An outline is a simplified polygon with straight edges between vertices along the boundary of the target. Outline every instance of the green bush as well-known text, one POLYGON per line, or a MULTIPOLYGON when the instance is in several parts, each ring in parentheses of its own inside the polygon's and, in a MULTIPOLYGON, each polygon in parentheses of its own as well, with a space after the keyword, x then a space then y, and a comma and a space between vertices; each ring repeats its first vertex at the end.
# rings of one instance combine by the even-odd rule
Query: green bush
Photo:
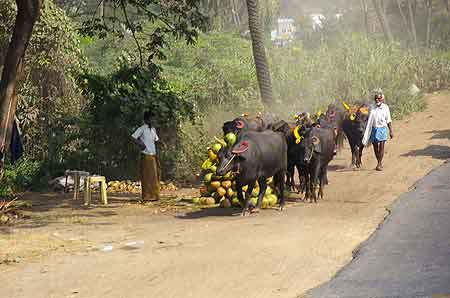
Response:
POLYGON ((15 165, 6 165, 4 169, 3 177, 0 181, 0 198, 10 196, 17 192, 22 191, 36 189, 40 183, 41 169, 41 163, 36 161, 32 161, 26 157, 22 157, 15 165))
POLYGON ((396 43, 391 44, 369 39, 359 34, 342 35, 338 42, 325 43, 313 50, 305 50, 301 43, 296 43, 287 48, 271 49, 270 54, 274 89, 279 104, 273 107, 286 116, 292 111, 315 110, 323 107, 337 99, 342 99, 350 102, 355 101, 368 101, 370 91, 380 86, 386 94, 386 100, 396 118, 400 118, 406 114, 423 109, 425 105, 420 96, 410 97, 408 90, 411 85, 415 84, 424 92, 430 92, 450 88, 450 61, 447 54, 436 52, 423 53, 416 55, 406 50, 396 43))

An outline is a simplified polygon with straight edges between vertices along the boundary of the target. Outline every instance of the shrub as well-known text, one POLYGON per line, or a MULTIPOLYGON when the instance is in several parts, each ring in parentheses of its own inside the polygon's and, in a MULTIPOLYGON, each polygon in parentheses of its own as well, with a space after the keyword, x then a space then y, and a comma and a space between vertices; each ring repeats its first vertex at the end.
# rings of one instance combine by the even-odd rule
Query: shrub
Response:
POLYGON ((22 157, 15 165, 7 165, 4 167, 4 171, 2 179, 0 181, 0 197, 7 197, 12 195, 17 192, 22 191, 34 189, 39 185, 40 181, 41 167, 41 163, 36 161, 32 161, 26 157, 22 157))

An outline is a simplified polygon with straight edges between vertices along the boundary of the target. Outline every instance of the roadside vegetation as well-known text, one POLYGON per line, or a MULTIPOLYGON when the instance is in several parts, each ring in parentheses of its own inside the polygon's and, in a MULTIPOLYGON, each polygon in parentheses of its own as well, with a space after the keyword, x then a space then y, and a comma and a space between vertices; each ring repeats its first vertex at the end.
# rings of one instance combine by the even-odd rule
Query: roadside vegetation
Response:
MULTIPOLYGON (((203 158, 202 154, 213 136, 219 135, 223 122, 243 113, 254 114, 259 111, 270 110, 289 120, 294 112, 309 111, 314 112, 339 99, 347 101, 367 101, 371 89, 382 87, 394 116, 398 119, 410 113, 424 109, 422 94, 450 88, 449 28, 438 25, 449 19, 448 13, 435 7, 430 21, 417 12, 417 25, 431 22, 433 30, 430 38, 419 25, 415 44, 409 36, 403 39, 405 28, 389 28, 394 38, 388 38, 378 29, 367 35, 361 12, 350 11, 341 22, 325 22, 319 30, 313 31, 310 22, 297 18, 297 26, 304 29, 304 36, 284 47, 275 47, 270 42, 268 33, 266 43, 272 81, 274 98, 271 104, 263 105, 260 99, 250 39, 244 34, 248 24, 229 17, 226 7, 217 11, 215 6, 204 8, 209 17, 208 26, 190 42, 172 37, 166 39, 150 62, 143 65, 136 48, 136 39, 143 39, 159 22, 143 18, 140 23, 143 29, 135 35, 125 30, 120 38, 110 34, 93 34, 89 31, 79 30, 86 21, 86 16, 74 14, 70 1, 45 1, 40 19, 36 23, 25 60, 23 73, 17 90, 18 100, 17 115, 23 135, 25 156, 18 164, 6 167, 0 183, 0 198, 25 190, 35 190, 45 188, 49 179, 61 175, 67 168, 79 168, 104 175, 109 179, 137 179, 137 148, 129 141, 129 134, 140 124, 143 109, 151 109, 155 114, 154 123, 163 141, 161 158, 163 179, 181 182, 195 182, 203 158), (414 83, 420 90, 419 94, 411 95, 409 90, 414 83)), ((7 0, 0 3, 0 58, 4 58, 15 17, 15 1, 7 0)), ((266 28, 272 29, 280 12, 279 4, 272 1, 263 1, 263 22, 266 28)), ((399 17, 400 12, 388 6, 391 11, 387 18, 399 17)))

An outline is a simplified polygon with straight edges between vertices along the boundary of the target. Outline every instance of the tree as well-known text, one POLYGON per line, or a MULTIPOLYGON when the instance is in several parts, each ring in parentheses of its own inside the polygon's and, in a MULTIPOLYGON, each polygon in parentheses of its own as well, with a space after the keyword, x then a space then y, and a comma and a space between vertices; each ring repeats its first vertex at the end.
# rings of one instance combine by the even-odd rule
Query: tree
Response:
POLYGON ((16 0, 17 8, 17 14, 14 29, 5 59, 0 84, 0 173, 0 177, 3 171, 3 162, 15 114, 17 102, 16 90, 17 82, 23 66, 23 61, 26 50, 33 31, 34 24, 39 17, 42 4, 42 0, 16 0))
POLYGON ((430 47, 431 31, 432 13, 432 0, 426 0, 427 13, 426 18, 427 27, 426 34, 426 47, 428 48, 430 47))
POLYGON ((418 43, 416 26, 415 21, 415 8, 412 4, 411 1, 407 1, 409 15, 410 21, 410 29, 412 33, 413 39, 414 47, 417 51, 418 47, 418 43))
POLYGON ((265 51, 263 31, 259 16, 258 5, 258 0, 247 0, 247 5, 249 22, 249 26, 252 42, 253 54, 256 68, 256 72, 261 95, 262 101, 265 104, 272 104, 273 100, 273 94, 272 89, 271 78, 268 63, 265 51))
MULTIPOLYGON (((91 8, 92 4, 96 4, 94 13, 100 7, 104 10, 99 15, 91 13, 91 17, 84 21, 80 32, 85 35, 105 37, 111 33, 121 37, 132 35, 136 43, 140 66, 143 67, 146 59, 148 65, 153 65, 153 58, 165 58, 162 49, 166 46, 168 35, 183 38, 189 43, 194 43, 200 30, 204 28, 206 18, 199 9, 199 0, 180 1, 170 0, 156 0, 152 1, 140 0, 118 0, 108 1, 110 15, 106 15, 106 9, 103 5, 104 0, 92 0, 90 1, 68 1, 72 5, 77 4, 77 11, 88 11, 82 4, 91 8), (143 32, 142 21, 149 21, 154 24, 152 32, 143 32), (137 33, 147 36, 145 40, 138 40, 137 33)), ((2 161, 0 165, 0 172, 2 171, 4 158, 17 104, 16 89, 19 76, 23 65, 25 52, 32 35, 33 27, 40 15, 43 0, 16 0, 17 12, 13 33, 5 59, 0 85, 0 157, 2 161)), ((66 1, 59 0, 59 4, 64 5, 66 1)))
POLYGON ((378 2, 378 0, 372 0, 378 18, 380 23, 383 30, 383 32, 386 38, 389 42, 393 42, 394 39, 388 21, 384 7, 382 3, 378 2))

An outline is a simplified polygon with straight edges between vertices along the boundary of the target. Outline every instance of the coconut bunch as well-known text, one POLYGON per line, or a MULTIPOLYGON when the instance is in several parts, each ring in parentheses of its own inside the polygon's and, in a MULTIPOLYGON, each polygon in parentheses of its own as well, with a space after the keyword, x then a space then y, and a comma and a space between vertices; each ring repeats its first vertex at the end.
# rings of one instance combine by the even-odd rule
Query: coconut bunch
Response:
MULTIPOLYGON (((114 180, 116 181, 112 181, 108 182, 107 187, 108 185, 107 190, 108 192, 119 193, 132 193, 137 194, 141 192, 141 182, 134 182, 136 181, 126 180, 122 181, 114 180)), ((175 191, 178 189, 177 188, 173 183, 169 183, 161 182, 161 191, 175 191)), ((98 188, 98 185, 94 186, 98 188)))
POLYGON ((123 181, 119 181, 115 180, 116 181, 111 181, 107 183, 107 191, 109 192, 122 193, 140 193, 141 189, 141 185, 140 182, 135 182, 128 180, 123 181))
MULTIPOLYGON (((241 207, 237 194, 236 187, 235 177, 233 173, 229 172, 222 176, 216 174, 219 161, 217 155, 222 148, 230 148, 236 142, 237 136, 233 133, 227 133, 222 140, 216 137, 215 136, 215 141, 211 146, 207 148, 207 153, 208 157, 201 166, 203 174, 203 184, 200 188, 200 196, 192 199, 193 203, 203 205, 213 205, 218 204, 224 208, 228 208, 232 206, 241 207)), ((266 208, 277 205, 277 196, 273 192, 272 178, 269 178, 265 196, 262 204, 262 208, 266 208)), ((256 206, 257 201, 257 197, 259 193, 259 185, 257 182, 251 194, 252 205, 256 206)), ((244 186, 243 188, 244 196, 249 186, 244 186)))

